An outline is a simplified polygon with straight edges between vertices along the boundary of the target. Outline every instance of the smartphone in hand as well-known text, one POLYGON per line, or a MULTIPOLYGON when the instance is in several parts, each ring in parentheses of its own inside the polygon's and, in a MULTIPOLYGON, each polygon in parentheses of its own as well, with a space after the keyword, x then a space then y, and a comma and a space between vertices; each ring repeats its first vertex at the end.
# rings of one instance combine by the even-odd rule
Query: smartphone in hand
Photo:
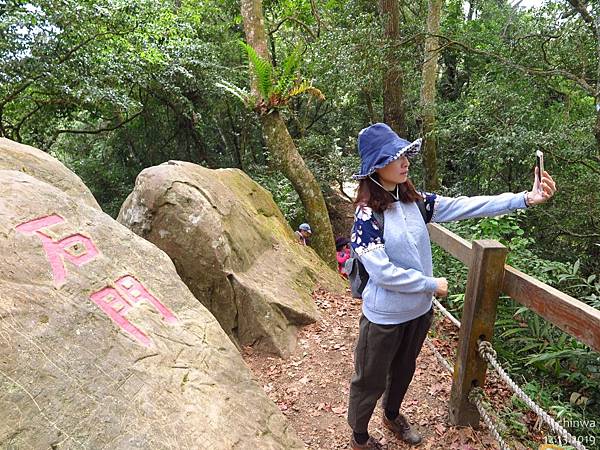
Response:
POLYGON ((538 190, 542 190, 541 182, 541 178, 544 171, 544 167, 543 152, 537 149, 536 154, 536 166, 538 170, 536 175, 538 184, 538 190))

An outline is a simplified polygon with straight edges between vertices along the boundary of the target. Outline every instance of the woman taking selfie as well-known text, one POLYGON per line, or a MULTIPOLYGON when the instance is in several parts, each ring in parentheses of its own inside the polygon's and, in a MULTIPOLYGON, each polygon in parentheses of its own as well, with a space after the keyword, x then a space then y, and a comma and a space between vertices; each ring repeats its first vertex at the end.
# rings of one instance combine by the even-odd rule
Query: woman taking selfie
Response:
POLYGON ((351 381, 348 412, 348 422, 353 432, 351 443, 352 449, 379 449, 383 446, 368 434, 368 425, 378 400, 383 394, 382 407, 383 424, 400 439, 412 445, 420 444, 422 438, 406 417, 400 414, 400 407, 415 371, 416 360, 433 319, 432 296, 447 296, 448 286, 446 278, 433 278, 431 246, 425 222, 440 222, 499 215, 545 202, 556 192, 554 180, 544 171, 539 181, 536 175, 532 191, 486 196, 449 198, 432 194, 422 194, 416 191, 409 178, 409 159, 420 151, 421 140, 409 142, 401 138, 386 124, 377 123, 359 132, 358 148, 361 159, 361 171, 352 177, 360 180, 356 202, 357 206, 350 245, 370 276, 362 294, 363 300, 358 339, 355 351, 355 372, 351 381))

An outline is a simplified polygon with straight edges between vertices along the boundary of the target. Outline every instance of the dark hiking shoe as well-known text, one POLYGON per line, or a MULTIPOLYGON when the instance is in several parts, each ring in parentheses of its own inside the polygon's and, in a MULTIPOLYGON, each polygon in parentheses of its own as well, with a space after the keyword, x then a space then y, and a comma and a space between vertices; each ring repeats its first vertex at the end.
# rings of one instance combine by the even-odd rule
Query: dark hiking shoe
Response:
POLYGON ((355 441, 354 437, 352 437, 351 442, 351 450, 384 450, 386 447, 377 440, 370 436, 368 440, 365 444, 360 444, 355 441))
POLYGON ((401 440, 411 445, 417 445, 421 443, 422 439, 421 435, 414 429, 410 425, 405 417, 401 414, 393 421, 387 418, 384 412, 383 417, 383 424, 391 431, 401 440))

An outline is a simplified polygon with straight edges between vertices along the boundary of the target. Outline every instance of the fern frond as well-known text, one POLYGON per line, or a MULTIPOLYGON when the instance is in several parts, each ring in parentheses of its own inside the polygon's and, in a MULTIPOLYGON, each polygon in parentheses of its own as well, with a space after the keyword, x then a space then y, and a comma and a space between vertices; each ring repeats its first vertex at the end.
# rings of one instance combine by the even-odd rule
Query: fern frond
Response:
POLYGON ((315 87, 306 80, 303 80, 301 83, 295 86, 291 89, 289 91, 285 96, 289 98, 306 93, 312 95, 320 100, 325 100, 325 96, 323 94, 319 89, 315 87))
POLYGON ((325 97, 323 93, 317 88, 311 85, 306 91, 307 92, 315 97, 320 100, 323 101, 325 100, 325 97))
POLYGON ((302 57, 302 48, 299 44, 290 54, 288 54, 282 63, 277 77, 277 83, 274 89, 275 92, 280 93, 284 93, 291 88, 295 81, 299 70, 302 57))
POLYGON ((247 107, 251 106, 252 101, 252 97, 250 93, 243 89, 225 80, 220 80, 222 81, 216 83, 215 85, 238 98, 247 107))
POLYGON ((307 80, 303 80, 303 81, 292 88, 287 92, 286 97, 290 97, 290 98, 301 94, 307 91, 307 90, 310 86, 310 85, 307 80))
POLYGON ((253 47, 240 40, 240 44, 247 54, 248 58, 252 65, 254 74, 257 82, 258 91, 265 101, 268 99, 273 89, 273 68, 270 62, 260 57, 256 52, 253 47))

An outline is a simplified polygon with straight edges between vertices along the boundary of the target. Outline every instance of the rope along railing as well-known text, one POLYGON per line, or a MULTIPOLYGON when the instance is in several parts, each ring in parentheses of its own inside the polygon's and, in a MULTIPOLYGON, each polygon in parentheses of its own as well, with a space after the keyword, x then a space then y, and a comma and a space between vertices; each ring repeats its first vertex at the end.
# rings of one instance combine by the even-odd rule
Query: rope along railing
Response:
MULTIPOLYGON (((446 358, 439 352, 435 346, 430 340, 429 338, 426 338, 426 344, 434 354, 440 363, 449 373, 453 375, 454 371, 452 366, 446 358)), ((441 312, 453 323, 460 329, 460 321, 453 316, 434 296, 433 302, 437 309, 441 312)))
POLYGON ((426 342, 426 344, 434 354, 440 363, 449 373, 453 375, 454 371, 451 365, 444 357, 436 348, 434 344, 427 338, 425 342, 426 342))
POLYGON ((481 416, 484 422, 496 440, 499 444, 502 450, 511 450, 510 448, 503 439, 500 434, 484 406, 483 403, 484 391, 479 387, 474 387, 469 394, 469 401, 475 405, 481 416))
MULTIPOLYGON (((487 370, 494 368, 500 377, 521 400, 538 415, 539 422, 546 424, 551 432, 560 436, 560 441, 572 446, 578 450, 586 448, 536 404, 514 383, 496 360, 491 346, 482 348, 481 357, 479 344, 487 336, 493 336, 499 297, 504 294, 527 308, 580 342, 600 352, 600 311, 510 266, 506 262, 509 249, 495 240, 483 239, 469 242, 438 224, 427 224, 431 240, 468 267, 458 342, 455 359, 453 379, 449 403, 449 420, 452 425, 477 426, 481 419, 481 414, 471 401, 473 386, 484 387, 487 370)), ((457 322, 449 317, 445 310, 439 309, 457 326, 457 322)))
MULTIPOLYGON (((481 417, 502 450, 511 450, 501 436, 492 419, 485 408, 482 402, 483 390, 480 388, 474 388, 470 394, 469 399, 476 407, 481 417)), ((452 375, 454 374, 454 369, 448 360, 440 353, 432 342, 427 337, 426 342, 427 346, 431 349, 435 356, 443 367, 452 375)), ((441 311, 454 325, 460 328, 460 321, 453 316, 438 300, 434 298, 433 301, 437 309, 441 311)))
MULTIPOLYGON (((483 405, 481 398, 483 395, 483 390, 480 388, 476 388, 471 391, 469 399, 476 407, 484 422, 492 434, 492 435, 502 450, 511 450, 500 434, 493 421, 483 405)), ((428 338, 424 341, 431 350, 440 363, 450 374, 454 374, 454 370, 446 358, 442 355, 428 338)))
POLYGON ((586 447, 580 442, 563 427, 559 424, 527 395, 510 377, 504 370, 496 359, 496 352, 489 341, 480 341, 478 349, 480 356, 490 364, 494 368, 501 378, 521 400, 543 420, 550 428, 557 435, 563 440, 579 450, 586 450, 586 447))
MULTIPOLYGON (((486 341, 480 341, 478 348, 479 354, 490 366, 494 368, 501 378, 517 396, 549 426, 552 432, 559 436, 564 442, 568 443, 578 450, 587 450, 585 446, 580 442, 563 427, 559 424, 545 411, 526 394, 510 377, 502 367, 496 358, 497 355, 490 342, 486 341)), ((469 399, 477 408, 484 421, 503 450, 509 448, 503 440, 484 407, 482 401, 485 392, 479 387, 475 387, 469 395, 469 399)), ((437 350, 431 341, 427 340, 428 345, 436 357, 440 362, 449 372, 453 374, 453 370, 450 364, 437 350)), ((460 321, 444 308, 438 300, 434 299, 434 303, 439 310, 460 329, 460 321)))
MULTIPOLYGON (((492 435, 496 440, 502 450, 511 450, 509 446, 505 442, 494 424, 492 419, 484 407, 481 399, 483 395, 481 388, 474 388, 472 391, 469 399, 476 407, 492 435)), ((426 341, 427 346, 431 349, 435 356, 441 364, 450 374, 455 373, 450 363, 445 358, 436 348, 434 344, 427 338, 426 341)))
POLYGON ((433 302, 438 309, 459 329, 461 325, 460 321, 453 316, 436 298, 433 298, 433 302))

